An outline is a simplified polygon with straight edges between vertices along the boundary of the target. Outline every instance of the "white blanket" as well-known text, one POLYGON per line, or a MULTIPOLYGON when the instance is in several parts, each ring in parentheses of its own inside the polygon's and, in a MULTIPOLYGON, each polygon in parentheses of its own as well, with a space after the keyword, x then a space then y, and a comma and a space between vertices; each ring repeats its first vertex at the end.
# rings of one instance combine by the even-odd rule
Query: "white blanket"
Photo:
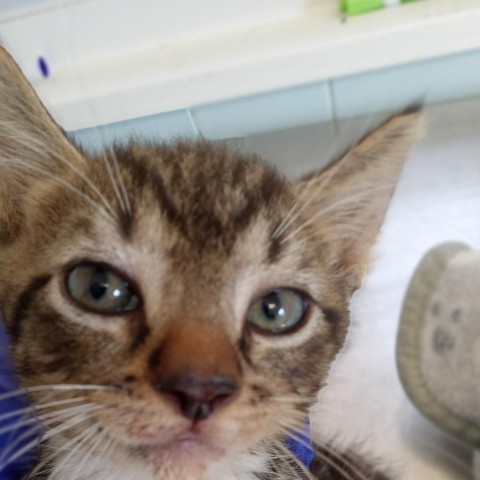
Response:
POLYGON ((417 412, 405 395, 398 380, 395 361, 395 345, 399 314, 406 289, 414 269, 425 252, 434 245, 449 240, 462 241, 480 250, 480 110, 478 102, 466 102, 434 107, 427 110, 427 133, 409 159, 373 255, 372 267, 361 290, 355 294, 352 303, 352 328, 345 348, 335 364, 328 381, 329 386, 320 393, 319 402, 312 414, 312 428, 317 438, 333 439, 342 446, 356 441, 367 454, 372 453, 394 467, 402 479, 421 480, 462 480, 471 478, 470 451, 449 438, 432 425, 417 412))

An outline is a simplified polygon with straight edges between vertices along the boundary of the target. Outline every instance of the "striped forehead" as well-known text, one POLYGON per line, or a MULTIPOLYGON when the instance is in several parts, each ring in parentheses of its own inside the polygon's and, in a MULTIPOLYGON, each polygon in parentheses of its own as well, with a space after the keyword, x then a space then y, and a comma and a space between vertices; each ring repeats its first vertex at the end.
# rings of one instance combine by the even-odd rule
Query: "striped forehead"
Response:
POLYGON ((288 183, 274 171, 264 166, 251 157, 233 156, 223 149, 219 149, 203 144, 177 144, 175 149, 158 147, 140 151, 132 149, 117 152, 132 207, 132 215, 120 215, 119 227, 126 238, 132 236, 140 222, 152 222, 152 216, 160 214, 162 227, 173 232, 197 251, 222 251, 228 254, 239 237, 260 217, 266 229, 272 233, 281 219, 283 205, 291 201, 288 183))

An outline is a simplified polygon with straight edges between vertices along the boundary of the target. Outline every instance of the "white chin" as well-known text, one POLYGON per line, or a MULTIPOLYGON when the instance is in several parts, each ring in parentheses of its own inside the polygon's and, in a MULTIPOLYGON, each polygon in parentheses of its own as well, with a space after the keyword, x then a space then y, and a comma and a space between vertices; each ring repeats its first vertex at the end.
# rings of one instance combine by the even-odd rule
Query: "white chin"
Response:
MULTIPOLYGON (((196 440, 174 441, 166 445, 137 447, 117 450, 107 458, 96 457, 87 465, 84 473, 88 474, 90 480, 233 480, 240 478, 247 480, 259 479, 253 472, 260 472, 264 470, 265 457, 247 452, 227 452, 211 446, 207 443, 196 440), (89 473, 88 465, 92 465, 92 469, 89 473)), ((65 477, 60 476, 58 480, 71 480, 67 472, 65 477)), ((74 457, 75 462, 81 463, 84 458, 80 455, 78 459, 74 457)))
POLYGON ((166 445, 143 448, 139 456, 142 460, 151 465, 156 473, 155 478, 170 480, 203 480, 207 471, 225 455, 223 451, 204 442, 194 439, 187 439, 183 440, 177 440, 166 445))

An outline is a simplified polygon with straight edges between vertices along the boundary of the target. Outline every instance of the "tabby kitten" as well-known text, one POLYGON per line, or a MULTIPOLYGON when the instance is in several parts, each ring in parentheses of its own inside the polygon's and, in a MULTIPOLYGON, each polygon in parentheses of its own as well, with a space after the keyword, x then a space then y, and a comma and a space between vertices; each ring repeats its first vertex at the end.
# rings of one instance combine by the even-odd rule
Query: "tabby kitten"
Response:
MULTIPOLYGON (((368 259, 368 253, 380 227, 404 161, 418 128, 418 113, 402 114, 385 123, 329 168, 293 184, 253 156, 234 153, 204 141, 177 141, 170 145, 132 142, 125 147, 113 147, 98 156, 89 156, 71 142, 50 117, 11 58, 0 49, 0 305, 11 342, 11 352, 20 381, 46 429, 37 465, 29 477, 57 480, 235 480, 308 478, 305 470, 290 457, 283 440, 289 432, 302 429, 315 396, 346 336, 350 295, 359 287, 368 259)), ((343 476, 332 460, 317 468, 327 478, 367 478, 353 468, 350 477, 343 476)))

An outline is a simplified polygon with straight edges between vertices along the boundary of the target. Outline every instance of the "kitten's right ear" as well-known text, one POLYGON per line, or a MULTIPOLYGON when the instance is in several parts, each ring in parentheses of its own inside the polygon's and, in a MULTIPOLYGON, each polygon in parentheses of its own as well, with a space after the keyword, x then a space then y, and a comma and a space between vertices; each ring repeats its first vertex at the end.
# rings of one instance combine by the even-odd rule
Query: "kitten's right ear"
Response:
POLYGON ((393 117, 365 137, 345 155, 323 171, 315 173, 294 185, 294 190, 299 202, 299 210, 303 212, 305 220, 300 220, 305 224, 309 224, 316 236, 329 246, 337 266, 349 279, 349 284, 355 288, 359 286, 369 260, 369 253, 380 229, 405 161, 414 142, 422 131, 422 119, 419 111, 415 110, 393 117))
POLYGON ((39 99, 31 86, 15 62, 5 49, 0 46, 0 236, 5 237, 18 221, 19 203, 26 190, 31 187, 32 183, 58 174, 60 170, 69 166, 77 169, 84 161, 82 155, 69 141, 62 130, 51 117, 39 99))

